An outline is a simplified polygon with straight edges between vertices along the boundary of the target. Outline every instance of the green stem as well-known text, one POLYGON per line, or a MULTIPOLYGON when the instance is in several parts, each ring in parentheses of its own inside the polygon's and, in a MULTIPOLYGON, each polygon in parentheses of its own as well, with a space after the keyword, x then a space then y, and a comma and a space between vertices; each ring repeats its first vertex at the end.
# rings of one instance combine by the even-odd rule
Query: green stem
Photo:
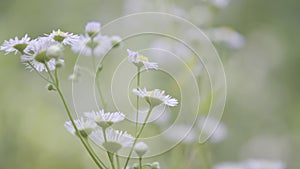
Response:
POLYGON ((40 73, 32 64, 32 62, 31 64, 28 60, 27 62, 30 66, 38 75, 39 76, 46 81, 52 84, 54 83, 52 82, 47 78, 40 73))
MULTIPOLYGON (((107 150, 107 154, 112 167, 112 169, 115 169, 113 158, 113 154, 107 150)), ((102 128, 104 140, 106 144, 107 143, 106 128, 102 128)))
MULTIPOLYGON (((136 112, 137 110, 136 116, 136 120, 135 133, 137 134, 138 129, 138 125, 139 117, 138 119, 139 115, 139 96, 137 96, 136 105, 136 112)), ((137 88, 140 88, 140 67, 137 67, 137 88)))
MULTIPOLYGON (((62 101, 68 116, 74 128, 76 133, 80 133, 76 125, 72 116, 69 108, 67 104, 63 94, 59 86, 59 82, 57 74, 57 71, 55 74, 56 77, 54 78, 58 81, 55 81, 50 71, 49 70, 48 66, 45 64, 47 71, 48 69, 49 76, 53 79, 53 83, 58 84, 55 86, 58 93, 60 97, 61 101, 62 101)), ((87 144, 84 139, 81 135, 82 134, 78 134, 78 136, 80 140, 84 146, 88 153, 99 168, 99 169, 103 169, 103 166, 100 164, 90 148, 87 144)))
POLYGON ((142 157, 140 157, 139 160, 139 169, 142 169, 142 157))
POLYGON ((45 67, 48 73, 50 78, 51 78, 52 82, 55 83, 55 86, 58 82, 57 83, 51 72, 46 62, 44 62, 45 67))
POLYGON ((120 162, 118 154, 116 154, 117 167, 117 169, 120 169, 120 162))
POLYGON ((142 132, 144 129, 148 120, 153 109, 153 108, 150 104, 149 109, 147 115, 142 125, 142 126, 139 131, 135 139, 131 148, 128 156, 125 163, 124 169, 126 169, 127 166, 131 156, 136 143, 137 143, 138 140, 142 133, 142 132))
POLYGON ((103 167, 103 168, 108 169, 108 167, 104 164, 105 163, 101 161, 101 160, 96 154, 93 150, 88 141, 88 139, 85 139, 88 147, 97 159, 101 164, 103 167))

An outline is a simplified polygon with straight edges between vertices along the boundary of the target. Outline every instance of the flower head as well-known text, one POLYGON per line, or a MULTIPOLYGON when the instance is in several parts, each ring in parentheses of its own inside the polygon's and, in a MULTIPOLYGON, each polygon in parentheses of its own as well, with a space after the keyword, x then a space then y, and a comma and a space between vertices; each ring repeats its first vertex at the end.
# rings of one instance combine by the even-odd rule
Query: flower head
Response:
POLYGON ((134 137, 125 131, 114 130, 110 128, 110 129, 105 130, 106 134, 106 139, 104 135, 103 130, 97 130, 92 132, 90 136, 91 140, 92 140, 97 144, 103 146, 106 150, 111 152, 114 153, 118 152, 121 148, 129 147, 132 146, 134 139, 134 137))
POLYGON ((155 89, 151 91, 147 91, 147 89, 145 88, 141 89, 133 89, 133 93, 142 98, 146 98, 144 99, 153 107, 161 104, 165 104, 165 105, 173 107, 177 105, 178 104, 178 100, 168 95, 165 95, 165 91, 157 89, 155 89))
MULTIPOLYGON (((91 133, 97 125, 92 121, 90 120, 85 120, 82 118, 74 120, 74 122, 78 130, 81 135, 81 136, 86 137, 90 134, 91 134, 91 133)), ((76 131, 71 121, 66 121, 64 125, 65 127, 71 134, 76 135, 78 136, 78 132, 77 134, 76 131)))
POLYGON ((17 38, 19 37, 15 37, 14 39, 5 40, 2 46, 0 46, 0 50, 2 50, 6 52, 5 54, 11 53, 12 51, 16 55, 18 52, 23 53, 25 49, 28 45, 30 43, 30 39, 27 34, 25 36, 20 39, 17 38))
POLYGON ((142 142, 138 142, 138 144, 137 142, 134 148, 134 150, 139 157, 141 157, 148 151, 148 147, 146 143, 142 142))
MULTIPOLYGON (((53 54, 53 49, 55 45, 59 45, 59 43, 52 40, 46 37, 40 37, 40 38, 33 40, 29 43, 27 47, 24 51, 25 54, 21 56, 21 62, 24 62, 26 67, 32 69, 33 69, 32 66, 35 69, 40 72, 44 71, 48 71, 47 68, 48 67, 50 71, 55 70, 56 66, 56 63, 61 63, 65 62, 61 59, 59 59, 57 55, 55 57, 53 54), (45 64, 46 65, 48 66, 46 68, 45 64)), ((61 47, 56 48, 57 49, 61 47)))
POLYGON ((59 29, 56 31, 53 30, 51 34, 47 35, 46 33, 46 36, 53 40, 58 42, 64 45, 71 45, 77 41, 78 41, 79 37, 78 35, 74 35, 73 33, 64 32, 59 29))
POLYGON ((109 127, 113 124, 121 121, 125 119, 125 115, 119 112, 115 112, 111 113, 110 112, 104 113, 104 110, 100 110, 99 112, 95 111, 89 112, 84 112, 84 115, 89 119, 93 121, 99 126, 103 128, 105 128, 109 127))
POLYGON ((88 36, 82 35, 81 34, 79 40, 72 45, 72 48, 73 52, 77 53, 81 53, 86 56, 90 56, 94 55, 96 56, 100 56, 106 53, 112 47, 112 43, 111 39, 107 36, 98 35, 92 38, 88 36))
POLYGON ((98 22, 88 22, 85 27, 85 32, 91 37, 97 36, 100 31, 101 27, 101 24, 98 22))
POLYGON ((128 58, 129 62, 131 62, 137 66, 137 67, 141 67, 144 66, 147 70, 149 69, 153 69, 157 70, 158 68, 158 64, 154 62, 149 62, 148 58, 144 56, 139 54, 138 52, 127 49, 128 54, 128 58))

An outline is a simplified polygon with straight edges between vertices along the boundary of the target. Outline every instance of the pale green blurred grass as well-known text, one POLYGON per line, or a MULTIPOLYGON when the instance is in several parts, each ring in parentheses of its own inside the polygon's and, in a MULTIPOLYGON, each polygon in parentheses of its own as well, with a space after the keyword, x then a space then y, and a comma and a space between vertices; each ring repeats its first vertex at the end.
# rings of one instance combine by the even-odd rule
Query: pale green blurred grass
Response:
MULTIPOLYGON (((299 143, 300 139, 299 132, 300 127, 299 120, 299 90, 300 82, 298 72, 300 63, 299 52, 299 29, 300 23, 297 18, 299 14, 297 7, 300 3, 295 0, 283 1, 260 1, 234 0, 228 8, 218 13, 216 25, 230 25, 246 36, 247 46, 240 51, 233 52, 233 56, 228 58, 224 61, 228 84, 228 99, 225 113, 223 118, 229 129, 229 136, 223 143, 213 146, 214 162, 225 161, 235 161, 252 156, 244 152, 245 147, 250 140, 257 136, 269 136, 275 140, 283 139, 284 144, 289 146, 277 148, 283 151, 275 157, 271 154, 265 155, 262 149, 261 158, 280 158, 288 163, 288 168, 299 168, 298 158, 300 149, 299 143)), ((9 55, 0 57, 0 94, 0 168, 6 169, 21 168, 44 168, 96 168, 77 140, 64 130, 63 123, 67 118, 63 108, 54 93, 50 93, 45 90, 45 83, 41 82, 34 74, 24 70, 23 66, 18 62, 19 58, 9 55)), ((82 1, 40 1, 36 0, 24 1, 0 1, 0 41, 11 37, 24 35, 26 33, 33 37, 46 33, 58 28, 80 34, 86 21, 96 20, 104 23, 123 15, 123 4, 118 1, 98 1, 94 0, 82 1)), ((71 72, 71 64, 68 64, 64 76, 71 72)), ((184 6, 193 6, 192 1, 184 6)), ((71 57, 67 62, 73 63, 71 57)))

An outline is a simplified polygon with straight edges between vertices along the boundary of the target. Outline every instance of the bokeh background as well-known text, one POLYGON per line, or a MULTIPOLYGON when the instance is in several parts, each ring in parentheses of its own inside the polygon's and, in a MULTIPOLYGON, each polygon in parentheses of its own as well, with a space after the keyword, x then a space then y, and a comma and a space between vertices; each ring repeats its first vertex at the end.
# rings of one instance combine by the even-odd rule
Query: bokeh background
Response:
MULTIPOLYGON (((228 91, 226 108, 222 120, 227 127, 228 131, 227 137, 220 143, 210 145, 211 161, 215 164, 228 161, 235 162, 247 159, 259 159, 283 161, 288 169, 296 169, 300 167, 298 159, 300 150, 300 125, 299 121, 300 99, 298 92, 300 84, 298 68, 300 64, 299 31, 300 24, 299 19, 300 13, 298 9, 300 2, 295 0, 264 1, 254 0, 231 0, 227 6, 221 9, 211 8, 213 14, 204 28, 226 26, 233 28, 244 37, 245 43, 239 49, 229 49, 220 45, 216 44, 217 49, 221 56, 227 77, 228 91)), ((49 92, 45 89, 46 84, 33 74, 25 71, 17 56, 5 55, 1 51, 0 64, 0 164, 0 169, 74 168, 96 168, 78 141, 64 130, 63 124, 67 117, 61 104, 54 93, 49 92)), ((192 21, 197 21, 201 18, 207 19, 200 8, 190 11, 196 6, 207 5, 208 2, 200 1, 168 1, 162 2, 157 0, 140 2, 132 0, 122 1, 109 0, 63 1, 54 0, 50 1, 29 0, 25 1, 9 0, 0 0, 0 42, 15 36, 20 37, 27 33, 33 38, 58 28, 80 34, 86 22, 95 20, 104 24, 123 15, 136 12, 159 11, 178 14, 192 21)), ((171 152, 176 158, 170 159, 163 154, 155 160, 163 162, 162 158, 186 164, 188 159, 177 158, 175 152, 188 151, 184 154, 189 154, 190 149, 187 148, 183 150, 178 147, 171 152)), ((72 73, 72 65, 76 62, 72 57, 66 57, 67 64, 62 76, 66 78, 72 73)), ((71 90, 66 89, 67 96, 71 99, 71 90)), ((71 85, 70 81, 65 80, 66 86, 71 85)), ((163 164, 167 169, 169 164, 163 164)), ((193 161, 197 164, 197 158, 193 161)), ((196 164, 192 168, 198 168, 196 164)))

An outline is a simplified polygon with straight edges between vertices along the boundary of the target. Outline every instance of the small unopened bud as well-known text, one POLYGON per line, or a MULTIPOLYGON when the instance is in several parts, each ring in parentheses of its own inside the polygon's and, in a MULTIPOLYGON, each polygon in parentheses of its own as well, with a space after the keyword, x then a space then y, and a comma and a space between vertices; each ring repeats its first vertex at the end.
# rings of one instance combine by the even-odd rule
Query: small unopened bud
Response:
POLYGON ((151 169, 160 169, 160 166, 158 162, 153 162, 151 165, 151 169))
POLYGON ((52 58, 58 59, 59 58, 63 56, 63 51, 64 49, 62 45, 54 45, 50 46, 47 50, 47 57, 52 58))
POLYGON ((111 42, 114 48, 115 47, 119 47, 122 41, 121 37, 117 36, 112 36, 111 38, 111 42))
POLYGON ((56 68, 60 68, 64 66, 64 62, 58 60, 55 65, 56 68))
POLYGON ((148 147, 147 144, 146 144, 143 142, 139 142, 135 145, 134 150, 139 157, 141 157, 148 151, 148 147))
POLYGON ((48 90, 51 91, 56 91, 55 87, 51 84, 48 84, 47 87, 48 90))
POLYGON ((98 22, 90 22, 86 24, 85 28, 85 32, 91 37, 95 37, 100 32, 101 24, 98 22))

